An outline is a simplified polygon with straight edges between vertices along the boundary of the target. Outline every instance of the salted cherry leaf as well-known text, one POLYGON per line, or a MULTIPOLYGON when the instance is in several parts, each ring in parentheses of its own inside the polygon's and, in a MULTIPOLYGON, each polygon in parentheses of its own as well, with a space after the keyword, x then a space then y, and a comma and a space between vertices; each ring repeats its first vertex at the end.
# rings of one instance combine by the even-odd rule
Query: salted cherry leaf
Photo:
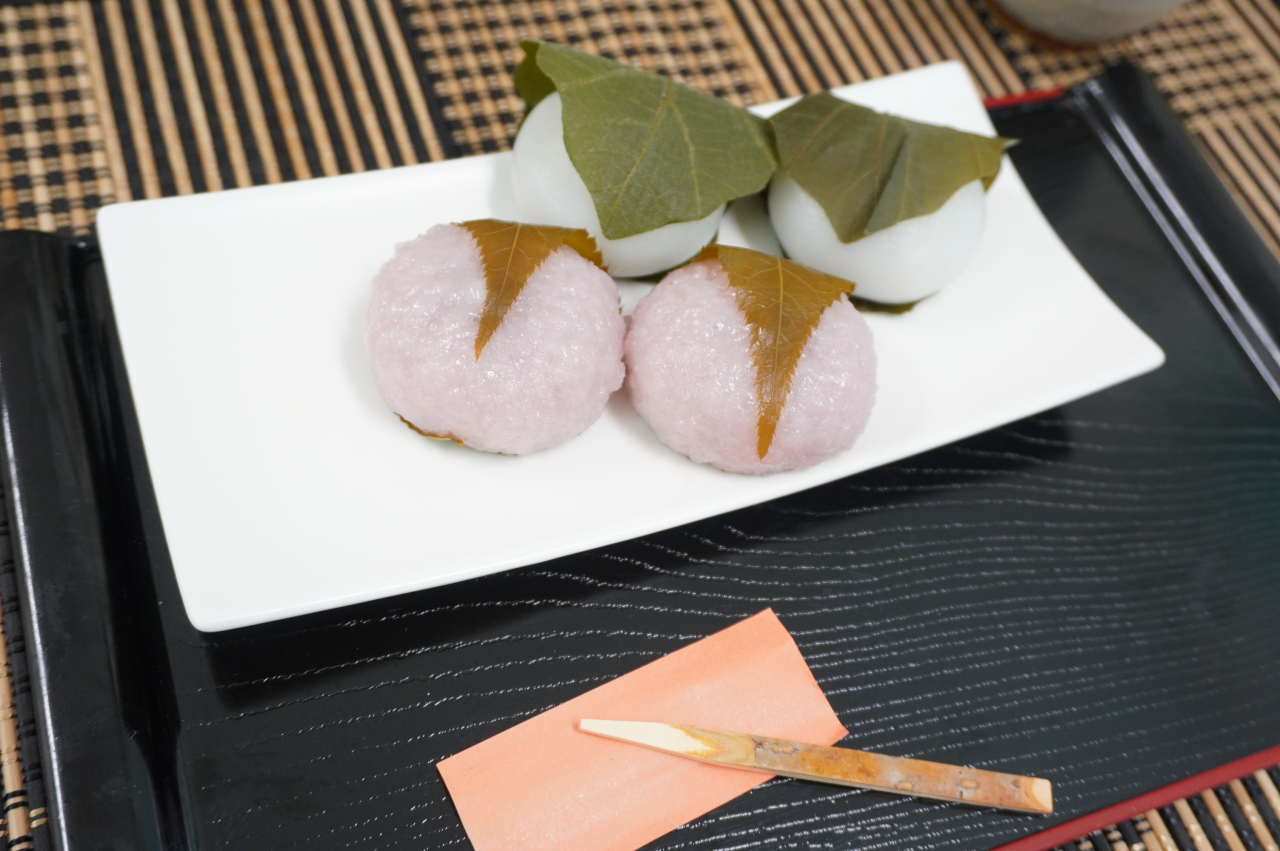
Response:
POLYGON ((989 137, 884 114, 825 92, 808 96, 770 118, 779 153, 780 167, 821 205, 841 242, 850 243, 908 219, 936 212, 960 187, 979 179, 988 189, 999 172, 1004 150, 1013 140, 997 137, 989 137))
POLYGON ((471 233, 479 248, 486 278, 486 298, 482 310, 475 342, 475 355, 478 360, 485 346, 502 321, 533 273, 552 252, 566 246, 603 269, 603 261, 594 240, 585 230, 527 224, 490 219, 464 222, 460 225, 471 233))
POLYGON ((764 459, 772 443, 803 349, 827 308, 855 288, 853 283, 782 258, 748 249, 712 244, 703 249, 697 260, 719 259, 734 293, 739 309, 744 315, 751 334, 751 355, 756 374, 757 404, 757 452, 760 459, 764 459))
POLYGON ((463 441, 450 434, 440 435, 424 431, 402 416, 398 414, 397 415, 401 422, 414 432, 420 435, 434 440, 447 441, 453 441, 458 447, 466 446, 463 441))
POLYGON ((777 167, 767 122, 725 101, 665 77, 553 43, 530 40, 520 42, 526 54, 514 77, 529 110, 554 91, 561 96, 565 145, 570 159, 591 194, 605 238, 618 239, 670 224, 702 219, 730 200, 761 191, 777 167))

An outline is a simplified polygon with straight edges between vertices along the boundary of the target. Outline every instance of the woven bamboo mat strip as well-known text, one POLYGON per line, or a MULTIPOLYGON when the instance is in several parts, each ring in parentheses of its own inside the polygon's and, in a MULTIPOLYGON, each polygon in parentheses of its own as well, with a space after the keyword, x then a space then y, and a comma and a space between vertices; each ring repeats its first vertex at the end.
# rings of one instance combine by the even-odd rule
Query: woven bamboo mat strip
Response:
POLYGON ((508 149, 524 108, 511 83, 510 71, 523 55, 518 45, 521 38, 541 38, 569 44, 666 74, 742 105, 774 98, 764 67, 735 23, 713 0, 650 0, 644 3, 609 0, 456 0, 449 2, 406 0, 403 4, 414 44, 423 60, 431 95, 441 110, 443 137, 452 156, 508 149))
POLYGON ((102 111, 98 129, 109 155, 116 199, 147 198, 353 172, 444 158, 414 55, 406 41, 400 10, 389 0, 292 2, 288 0, 99 0, 48 4, 74 19, 79 51, 102 111))
MULTIPOLYGON (((0 111, 5 147, 0 159, 0 215, 4 227, 85 232, 92 220, 93 210, 116 199, 96 111, 98 102, 87 75, 81 47, 82 40, 63 4, 0 7, 0 111)), ((123 158, 116 165, 122 174, 125 167, 123 158)))
POLYGON ((31 843, 30 819, 26 799, 19 749, 17 722, 12 683, 8 665, 9 651, 2 629, 0 629, 0 653, 6 661, 0 671, 0 778, 3 782, 5 807, 4 814, 5 827, 4 835, 9 849, 29 847, 31 843))
POLYGON ((1054 851, 1213 851, 1216 847, 1237 851, 1280 851, 1277 838, 1280 833, 1280 794, 1275 786, 1280 774, 1276 767, 1268 767, 1140 814, 1059 847, 1054 851))
POLYGON ((1223 179, 1273 248, 1280 254, 1280 8, 1267 0, 1196 0, 1146 33, 1092 50, 1048 48, 1009 28, 986 0, 290 0, 65 0, 0 7, 0 113, 8 156, 0 155, 0 219, 4 226, 86 233, 97 208, 106 203, 329 175, 506 149, 522 111, 509 79, 523 36, 555 39, 663 72, 739 103, 761 102, 953 58, 967 64, 984 94, 998 96, 1077 83, 1117 57, 1128 56, 1153 74, 1223 179))
MULTIPOLYGON (((28 787, 38 788, 39 760, 35 759, 24 762, 20 755, 24 744, 33 752, 33 714, 28 700, 25 706, 19 706, 29 695, 15 585, 14 564, 3 494, 0 492, 0 596, 5 601, 0 609, 0 678, 0 785, 3 789, 4 815, 0 822, 0 837, 11 851, 21 851, 33 847, 33 832, 45 840, 47 818, 38 792, 35 810, 31 809, 27 794, 28 787)), ((39 848, 47 843, 39 840, 39 848)))

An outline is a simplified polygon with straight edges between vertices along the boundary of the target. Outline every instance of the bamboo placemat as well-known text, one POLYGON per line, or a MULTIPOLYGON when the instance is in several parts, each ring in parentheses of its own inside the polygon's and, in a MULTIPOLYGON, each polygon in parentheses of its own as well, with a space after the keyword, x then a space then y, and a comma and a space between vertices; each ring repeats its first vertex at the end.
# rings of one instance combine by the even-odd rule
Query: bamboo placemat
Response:
MULTIPOLYGON (((1074 84, 1122 55, 1150 71, 1272 249, 1280 253, 1280 10, 1268 0, 1195 0, 1148 32, 1092 50, 1048 48, 1004 26, 998 12, 981 0, 59 0, 0 5, 0 112, 5 150, 0 156, 0 225, 86 235, 98 208, 115 201, 182 194, 352 172, 507 149, 522 112, 509 73, 520 57, 519 38, 538 37, 569 43, 671 75, 740 104, 757 103, 955 58, 967 65, 984 95, 998 97, 1074 84)), ((0 595, 16 680, 0 670, 0 766, 13 848, 30 816, 38 846, 43 818, 29 711, 24 726, 14 724, 15 683, 19 716, 23 716, 20 637, 5 530, 0 527, 0 595), (28 789, 36 809, 27 813, 23 789, 28 789), (27 756, 18 761, 19 733, 27 756)))
POLYGON ((534 36, 566 42, 666 73, 739 103, 752 103, 873 77, 945 59, 964 61, 984 94, 994 97, 1078 83, 1115 57, 1128 56, 1151 71, 1224 179, 1270 244, 1280 252, 1280 10, 1267 0, 1196 0, 1147 33, 1091 51, 1045 48, 1004 27, 981 0, 450 0, 65 0, 0 7, 0 114, 8 155, 0 157, 0 218, 5 226, 85 233, 103 203, 359 171, 507 148, 522 110, 508 78, 522 37, 534 36))
POLYGON ((3 788, 3 818, 0 822, 0 838, 11 851, 25 851, 33 846, 33 832, 45 838, 48 819, 43 805, 38 749, 35 742, 34 713, 31 703, 16 585, 15 566, 10 541, 4 493, 0 490, 0 601, 0 696, 0 782, 3 788), (29 754, 29 759, 20 759, 20 751, 29 754))

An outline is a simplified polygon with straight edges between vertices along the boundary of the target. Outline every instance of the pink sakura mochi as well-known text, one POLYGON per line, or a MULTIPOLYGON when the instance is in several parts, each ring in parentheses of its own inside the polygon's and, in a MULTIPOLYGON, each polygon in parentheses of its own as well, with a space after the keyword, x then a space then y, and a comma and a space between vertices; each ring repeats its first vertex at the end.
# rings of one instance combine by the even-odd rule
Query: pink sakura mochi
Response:
POLYGON ((876 361, 872 332, 864 319, 844 296, 826 309, 802 351, 772 443, 763 459, 758 457, 756 376, 750 350, 751 334, 719 259, 692 263, 668 274, 636 307, 626 339, 627 386, 635 408, 664 445, 692 459, 733 473, 762 474, 805 468, 849 449, 866 427, 876 396, 876 361))
POLYGON ((613 278, 569 248, 558 248, 536 269, 477 358, 474 343, 486 294, 486 280, 479 249, 469 230, 457 225, 437 225, 413 240, 401 244, 373 280, 373 297, 365 316, 365 344, 377 388, 392 410, 423 433, 457 440, 482 451, 518 455, 556 446, 580 434, 600 417, 611 394, 621 386, 624 375, 622 352, 625 327, 619 312, 619 296, 613 278))

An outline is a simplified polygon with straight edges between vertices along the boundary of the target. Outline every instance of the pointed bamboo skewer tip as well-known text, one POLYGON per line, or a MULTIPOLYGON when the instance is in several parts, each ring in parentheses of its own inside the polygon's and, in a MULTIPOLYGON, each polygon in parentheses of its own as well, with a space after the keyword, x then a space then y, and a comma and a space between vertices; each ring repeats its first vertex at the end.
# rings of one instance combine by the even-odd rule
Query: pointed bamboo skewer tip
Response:
POLYGON ((971 805, 1042 814, 1053 813, 1052 786, 1048 780, 925 761, 681 725, 647 722, 583 719, 578 724, 580 731, 704 762, 789 777, 971 805))

